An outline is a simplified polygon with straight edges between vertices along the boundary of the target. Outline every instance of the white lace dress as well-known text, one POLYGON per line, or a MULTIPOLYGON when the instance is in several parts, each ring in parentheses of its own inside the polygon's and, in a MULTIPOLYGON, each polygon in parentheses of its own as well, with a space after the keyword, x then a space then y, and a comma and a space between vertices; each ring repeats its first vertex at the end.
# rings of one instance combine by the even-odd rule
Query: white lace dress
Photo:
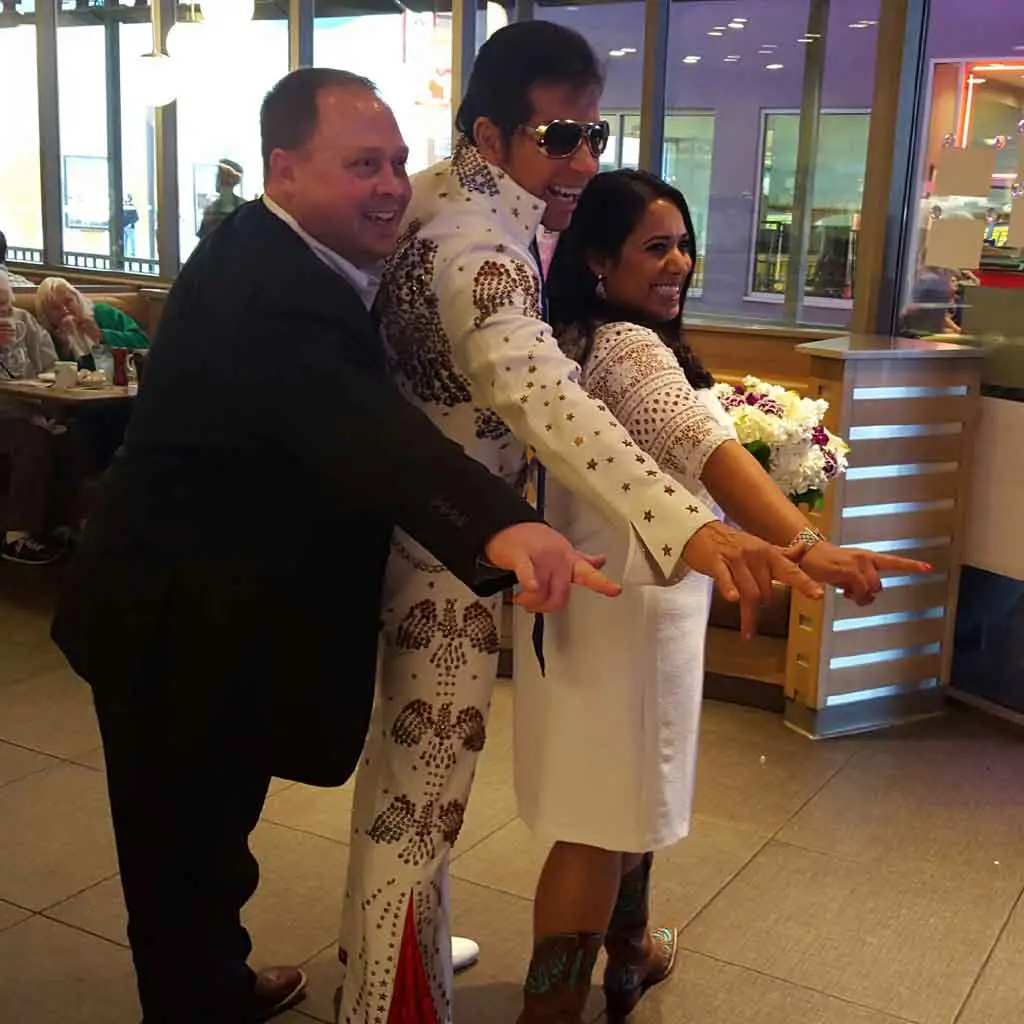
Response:
MULTIPOLYGON (((614 601, 577 591, 566 612, 546 617, 544 640, 547 674, 541 677, 530 641, 531 617, 517 611, 515 657, 515 778, 520 815, 539 837, 631 852, 661 849, 687 836, 692 805, 710 592, 708 578, 691 572, 673 587, 633 586, 614 601)), ((693 390, 671 352, 652 330, 619 322, 599 328, 581 380, 586 390, 603 402, 658 464, 707 505, 713 504, 699 480, 705 461, 720 443, 735 437, 728 416, 709 390, 693 390)), ((644 556, 628 524, 611 522, 549 477, 545 518, 583 549, 607 554, 613 578, 641 578, 630 566, 644 556)), ((622 458, 636 457, 628 448, 622 458)))

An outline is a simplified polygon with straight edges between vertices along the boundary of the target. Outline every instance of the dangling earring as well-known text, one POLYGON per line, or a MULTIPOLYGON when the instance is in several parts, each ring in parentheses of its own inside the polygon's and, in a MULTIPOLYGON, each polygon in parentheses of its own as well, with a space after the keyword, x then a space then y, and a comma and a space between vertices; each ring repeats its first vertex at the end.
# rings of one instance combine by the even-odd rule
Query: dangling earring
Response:
POLYGON ((597 275, 597 279, 595 289, 596 296, 603 301, 607 301, 607 293, 605 283, 605 275, 597 275))

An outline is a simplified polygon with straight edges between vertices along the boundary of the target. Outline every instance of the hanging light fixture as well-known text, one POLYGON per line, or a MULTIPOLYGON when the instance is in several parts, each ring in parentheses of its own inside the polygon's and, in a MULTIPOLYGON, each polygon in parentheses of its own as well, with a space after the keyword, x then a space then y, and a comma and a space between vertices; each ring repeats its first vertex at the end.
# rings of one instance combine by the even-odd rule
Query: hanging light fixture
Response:
POLYGON ((240 28, 252 20, 254 13, 254 0, 201 0, 201 6, 204 23, 214 32, 229 32, 240 28))
POLYGON ((508 12, 504 5, 493 0, 489 0, 486 5, 485 23, 486 25, 486 37, 488 38, 496 32, 508 25, 508 12))
POLYGON ((190 3, 184 20, 175 22, 167 34, 166 47, 168 54, 184 67, 201 60, 208 44, 210 35, 194 4, 190 3))
POLYGON ((174 60, 167 54, 160 52, 151 52, 138 58, 139 85, 142 98, 148 107, 162 107, 174 101, 178 93, 178 67, 174 60))

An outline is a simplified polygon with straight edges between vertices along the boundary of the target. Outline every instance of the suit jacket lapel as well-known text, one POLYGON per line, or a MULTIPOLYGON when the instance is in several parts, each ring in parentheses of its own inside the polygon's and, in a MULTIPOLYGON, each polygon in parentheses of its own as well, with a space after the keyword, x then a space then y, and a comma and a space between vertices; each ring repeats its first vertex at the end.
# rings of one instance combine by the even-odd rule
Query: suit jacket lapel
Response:
POLYGON ((274 253, 274 259, 267 264, 269 273, 264 275, 264 294, 277 310, 285 310, 301 318, 314 318, 332 323, 338 331, 341 343, 356 347, 363 357, 379 365, 384 365, 384 354, 376 321, 353 286, 342 276, 327 266, 291 228, 259 202, 258 221, 260 232, 266 236, 264 252, 274 253))

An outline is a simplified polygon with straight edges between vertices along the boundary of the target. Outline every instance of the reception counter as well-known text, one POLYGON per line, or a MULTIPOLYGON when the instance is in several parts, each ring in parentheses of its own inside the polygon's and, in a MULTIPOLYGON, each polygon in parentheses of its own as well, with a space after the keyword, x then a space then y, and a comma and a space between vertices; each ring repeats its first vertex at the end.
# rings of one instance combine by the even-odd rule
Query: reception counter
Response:
POLYGON ((851 336, 798 345, 809 360, 809 394, 830 401, 826 427, 850 441, 849 472, 831 487, 819 517, 821 529, 838 544, 898 553, 928 561, 934 570, 922 576, 888 576, 883 594, 871 607, 859 608, 831 590, 820 603, 794 596, 791 606, 784 685, 786 721, 795 728, 816 737, 876 728, 941 711, 949 682, 973 444, 980 399, 982 352, 971 347, 947 342, 851 336))

